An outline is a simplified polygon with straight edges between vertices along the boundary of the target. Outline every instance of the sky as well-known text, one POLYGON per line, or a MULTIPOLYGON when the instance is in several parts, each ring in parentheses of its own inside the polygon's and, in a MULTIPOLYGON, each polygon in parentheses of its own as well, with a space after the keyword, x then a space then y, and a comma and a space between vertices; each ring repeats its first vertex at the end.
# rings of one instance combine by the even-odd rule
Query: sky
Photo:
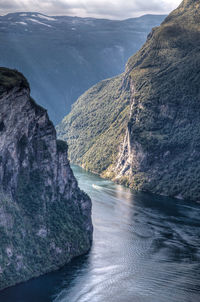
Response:
POLYGON ((0 0, 0 15, 4 15, 8 13, 17 12, 25 12, 29 11, 38 12, 49 15, 65 15, 85 17, 105 18, 114 19, 124 19, 133 17, 137 17, 146 14, 167 14, 178 6, 181 2, 181 0, 0 0))

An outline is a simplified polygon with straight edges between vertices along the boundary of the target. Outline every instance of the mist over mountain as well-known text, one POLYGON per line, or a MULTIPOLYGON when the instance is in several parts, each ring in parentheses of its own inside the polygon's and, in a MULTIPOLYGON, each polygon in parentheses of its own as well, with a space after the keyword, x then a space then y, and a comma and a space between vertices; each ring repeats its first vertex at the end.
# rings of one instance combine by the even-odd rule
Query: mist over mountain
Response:
POLYGON ((50 116, 54 123, 58 123, 71 109, 71 106, 80 95, 90 87, 103 79, 114 76, 122 72, 127 59, 141 47, 152 27, 159 25, 165 17, 164 15, 146 15, 141 17, 119 21, 101 19, 85 18, 62 16, 51 17, 37 13, 26 13, 24 12, 5 15, 0 17, 0 65, 3 66, 20 70, 28 79, 32 88, 32 96, 43 106, 47 108, 50 116))

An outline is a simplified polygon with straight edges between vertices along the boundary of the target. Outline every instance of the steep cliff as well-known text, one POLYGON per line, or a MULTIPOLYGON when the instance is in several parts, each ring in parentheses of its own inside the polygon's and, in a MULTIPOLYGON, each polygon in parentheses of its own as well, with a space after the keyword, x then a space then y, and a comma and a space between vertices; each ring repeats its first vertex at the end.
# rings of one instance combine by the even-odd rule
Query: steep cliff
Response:
POLYGON ((69 155, 72 162, 82 166, 87 169, 96 173, 100 173, 108 168, 111 162, 117 160, 119 142, 122 142, 125 134, 125 130, 128 120, 130 97, 130 93, 128 89, 126 91, 123 87, 123 74, 121 76, 103 81, 93 87, 80 97, 73 107, 71 113, 63 119, 62 123, 56 127, 59 138, 60 137, 69 142, 69 155))
POLYGON ((55 129, 48 117, 46 110, 39 106, 31 99, 29 86, 23 75, 16 71, 0 68, 0 289, 56 269, 60 267, 75 257, 88 251, 91 245, 92 235, 91 210, 91 200, 85 193, 80 190, 69 164, 67 156, 67 146, 65 142, 57 140, 55 129))
MULTIPOLYGON (((122 93, 126 90, 130 95, 130 102, 127 106, 129 119, 128 124, 124 130, 124 139, 122 143, 117 135, 116 140, 118 141, 117 148, 119 150, 118 159, 110 157, 110 166, 100 171, 101 175, 112 178, 133 188, 176 197, 196 200, 200 200, 200 188, 199 184, 200 174, 200 150, 199 146, 200 136, 200 72, 200 3, 196 0, 184 0, 178 8, 170 14, 160 26, 153 29, 141 50, 128 61, 122 82, 123 86, 122 93)), ((87 115, 88 124, 92 123, 94 119, 92 115, 87 115)), ((67 140, 71 149, 71 139, 67 140)), ((72 115, 73 124, 76 117, 72 115)), ((116 129, 122 126, 117 123, 116 129)), ((105 96, 105 102, 110 100, 105 96)), ((88 166, 93 165, 90 161, 88 166)))

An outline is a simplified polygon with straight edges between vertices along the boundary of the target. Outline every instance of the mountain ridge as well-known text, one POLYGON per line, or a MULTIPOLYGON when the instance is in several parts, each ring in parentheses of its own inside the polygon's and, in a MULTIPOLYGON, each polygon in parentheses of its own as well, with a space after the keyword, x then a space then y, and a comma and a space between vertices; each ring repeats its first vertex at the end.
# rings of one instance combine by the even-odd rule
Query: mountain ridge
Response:
POLYGON ((136 52, 146 39, 146 35, 152 27, 160 24, 165 16, 151 16, 121 21, 61 16, 46 16, 39 13, 27 13, 21 12, 0 17, 0 66, 3 66, 22 71, 31 84, 32 96, 37 99, 38 103, 48 109, 49 114, 54 123, 58 123, 64 117, 64 113, 69 112, 74 101, 87 89, 101 80, 105 78, 114 76, 122 72, 126 61, 133 52, 136 52))
MULTIPOLYGON (((113 152, 106 161, 111 164, 104 165, 105 161, 100 159, 100 165, 105 169, 99 169, 97 173, 138 190, 149 191, 154 193, 198 201, 200 197, 200 190, 198 183, 200 172, 200 164, 198 159, 199 149, 198 145, 199 135, 199 84, 200 80, 199 75, 200 58, 199 56, 200 26, 199 3, 194 1, 183 1, 180 6, 169 15, 160 26, 153 29, 143 47, 133 56, 128 60, 121 84, 122 90, 130 94, 129 103, 126 108, 128 121, 127 126, 123 127, 123 135, 115 137, 118 142, 115 146, 115 156, 113 152)), ((83 135, 83 131, 73 113, 76 108, 76 102, 70 116, 66 117, 58 128, 61 137, 68 139, 69 151, 73 149, 73 145, 77 144, 77 151, 79 147, 79 136, 83 135), (59 129, 70 129, 74 129, 76 136, 73 142, 70 137, 65 137, 59 129)), ((91 148, 76 162, 90 170, 96 171, 96 157, 89 156, 91 148)), ((101 154, 104 145, 98 145, 92 154, 101 154)), ((88 95, 89 102, 98 100, 98 94, 92 96, 88 95)), ((94 118, 90 114, 86 115, 88 122, 92 123, 94 118)), ((101 136, 108 137, 108 133, 101 132, 101 136)), ((123 100, 119 98, 119 104, 123 105, 123 100)), ((109 101, 104 95, 104 103, 109 101)), ((117 124, 115 129, 119 129, 121 125, 117 124)), ((117 89, 113 94, 117 93, 117 89)))

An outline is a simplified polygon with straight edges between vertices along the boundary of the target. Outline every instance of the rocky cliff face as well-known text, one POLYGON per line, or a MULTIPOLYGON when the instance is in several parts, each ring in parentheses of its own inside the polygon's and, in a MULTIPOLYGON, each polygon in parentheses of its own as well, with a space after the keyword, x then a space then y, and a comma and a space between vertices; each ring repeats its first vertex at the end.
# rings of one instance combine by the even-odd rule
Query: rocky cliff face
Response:
POLYGON ((200 118, 199 112, 200 93, 199 89, 200 77, 199 73, 200 61, 200 5, 198 0, 185 0, 178 8, 170 14, 159 28, 155 28, 149 36, 147 42, 139 52, 129 60, 126 70, 126 77, 133 85, 131 116, 127 128, 127 135, 124 140, 124 147, 115 169, 115 178, 126 183, 132 187, 157 193, 195 200, 199 200, 200 196, 199 178, 200 174, 199 148, 200 130, 199 126, 200 118), (124 150, 129 154, 123 157, 124 150))
POLYGON ((91 245, 92 235, 91 210, 91 200, 85 193, 80 190, 69 164, 67 156, 67 146, 65 142, 56 140, 56 133, 54 127, 48 117, 46 110, 36 104, 30 97, 29 85, 24 77, 16 71, 0 68, 0 289, 56 269, 60 267, 75 257, 88 251, 91 245))
MULTIPOLYGON (((199 147, 200 135, 200 92, 199 88, 200 78, 199 70, 200 66, 200 5, 198 0, 184 0, 180 6, 167 17, 161 26, 153 29, 141 50, 128 61, 125 72, 118 88, 111 92, 116 96, 121 86, 120 95, 129 94, 129 102, 126 106, 122 98, 118 97, 120 106, 124 105, 124 111, 128 120, 127 124, 121 124, 120 120, 116 120, 114 131, 109 129, 106 134, 108 146, 110 142, 110 134, 115 132, 115 151, 118 155, 112 151, 109 157, 109 164, 103 165, 104 159, 99 161, 104 168, 97 172, 103 176, 108 177, 136 189, 187 199, 200 200, 200 189, 199 185, 200 171, 199 147), (123 138, 117 132, 119 128, 123 128, 122 134, 123 138)), ((88 124, 92 124, 97 115, 90 114, 85 118, 88 124)), ((73 113, 75 105, 70 118, 69 128, 74 125, 77 118, 73 113)), ((89 148, 80 160, 84 166, 85 154, 89 153, 89 148)), ((89 157, 88 167, 93 169, 94 165, 89 157)), ((110 100, 105 93, 103 99, 106 104, 110 100)), ((92 99, 97 101, 101 90, 92 99)), ((77 134, 75 140, 79 145, 79 138, 77 134)), ((105 148, 102 143, 98 152, 105 148)), ((71 149, 70 138, 68 142, 71 149)), ((99 137, 104 134, 100 132, 99 137)), ((115 110, 114 106, 110 111, 115 110)), ((111 150, 113 145, 111 140, 111 150)), ((64 120, 61 126, 66 122, 64 120)))

